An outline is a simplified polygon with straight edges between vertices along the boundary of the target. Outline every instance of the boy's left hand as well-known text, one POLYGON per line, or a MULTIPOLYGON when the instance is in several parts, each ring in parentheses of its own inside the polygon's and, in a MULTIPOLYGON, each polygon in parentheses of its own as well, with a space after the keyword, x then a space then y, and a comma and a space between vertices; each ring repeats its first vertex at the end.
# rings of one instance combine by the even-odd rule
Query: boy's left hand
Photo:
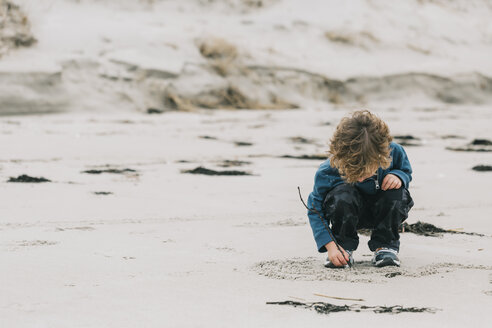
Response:
POLYGON ((396 175, 392 174, 388 174, 384 177, 383 182, 381 188, 385 191, 389 189, 398 189, 401 187, 402 183, 401 181, 396 175))

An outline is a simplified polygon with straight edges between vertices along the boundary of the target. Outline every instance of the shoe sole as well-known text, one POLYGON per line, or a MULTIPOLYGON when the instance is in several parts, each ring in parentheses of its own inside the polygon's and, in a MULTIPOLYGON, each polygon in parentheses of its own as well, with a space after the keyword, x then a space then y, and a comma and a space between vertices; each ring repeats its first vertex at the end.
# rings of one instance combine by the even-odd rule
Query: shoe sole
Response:
POLYGON ((373 264, 377 267, 394 266, 400 266, 400 261, 395 260, 390 258, 384 258, 384 259, 377 261, 373 264))

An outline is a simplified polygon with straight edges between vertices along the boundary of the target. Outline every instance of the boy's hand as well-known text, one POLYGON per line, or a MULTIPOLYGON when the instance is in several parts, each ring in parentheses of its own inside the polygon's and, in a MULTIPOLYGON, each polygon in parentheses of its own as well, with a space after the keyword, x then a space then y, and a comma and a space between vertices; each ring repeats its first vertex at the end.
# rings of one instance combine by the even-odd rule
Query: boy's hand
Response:
POLYGON ((400 179, 395 175, 391 174, 388 174, 384 177, 383 182, 381 188, 385 191, 389 189, 399 189, 402 185, 402 183, 400 179))
POLYGON ((343 255, 341 254, 336 245, 334 241, 329 242, 325 247, 327 248, 328 253, 328 257, 331 263, 333 263, 335 266, 340 267, 347 265, 349 260, 349 256, 347 252, 340 246, 340 249, 343 253, 343 255))

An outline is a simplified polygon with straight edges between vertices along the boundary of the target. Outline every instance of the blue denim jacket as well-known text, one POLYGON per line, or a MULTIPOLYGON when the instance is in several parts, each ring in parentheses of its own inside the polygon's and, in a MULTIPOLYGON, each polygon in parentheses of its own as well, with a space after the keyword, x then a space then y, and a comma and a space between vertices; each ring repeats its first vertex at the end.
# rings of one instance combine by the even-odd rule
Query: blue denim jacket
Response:
MULTIPOLYGON (((388 169, 379 168, 375 176, 360 183, 355 184, 361 191, 367 194, 375 194, 379 188, 385 176, 390 173, 399 177, 402 182, 404 188, 408 189, 411 179, 412 169, 405 151, 401 145, 391 142, 390 144, 392 161, 388 169)), ((325 160, 320 166, 315 176, 314 188, 309 196, 307 205, 311 209, 315 209, 321 214, 323 213, 322 206, 327 193, 336 186, 345 183, 336 168, 330 166, 329 160, 325 160)), ((327 252, 325 245, 331 241, 332 239, 321 219, 314 211, 310 210, 308 212, 309 220, 317 246, 319 252, 327 252)))

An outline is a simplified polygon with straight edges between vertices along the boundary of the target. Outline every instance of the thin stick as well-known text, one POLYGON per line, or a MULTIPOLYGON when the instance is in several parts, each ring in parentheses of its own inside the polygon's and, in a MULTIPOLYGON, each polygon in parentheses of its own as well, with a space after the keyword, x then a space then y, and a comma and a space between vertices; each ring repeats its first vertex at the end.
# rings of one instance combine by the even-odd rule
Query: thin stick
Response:
MULTIPOLYGON (((339 244, 338 243, 333 235, 331 230, 328 226, 326 221, 327 221, 315 208, 311 209, 307 206, 303 199, 301 193, 299 185, 298 188, 297 186, 300 199, 304 206, 308 211, 312 211, 316 213, 320 218, 324 226, 330 235, 330 236, 335 243, 339 252, 341 253, 344 258, 345 258, 344 254, 340 248, 339 244)), ((349 256, 348 266, 351 267, 350 258, 349 256)))
POLYGON ((363 299, 349 298, 341 297, 331 296, 315 293, 312 295, 323 297, 335 299, 342 300, 360 301, 366 301, 363 299))
POLYGON ((288 297, 299 300, 305 301, 305 299, 297 297, 292 296, 288 296, 288 297))

